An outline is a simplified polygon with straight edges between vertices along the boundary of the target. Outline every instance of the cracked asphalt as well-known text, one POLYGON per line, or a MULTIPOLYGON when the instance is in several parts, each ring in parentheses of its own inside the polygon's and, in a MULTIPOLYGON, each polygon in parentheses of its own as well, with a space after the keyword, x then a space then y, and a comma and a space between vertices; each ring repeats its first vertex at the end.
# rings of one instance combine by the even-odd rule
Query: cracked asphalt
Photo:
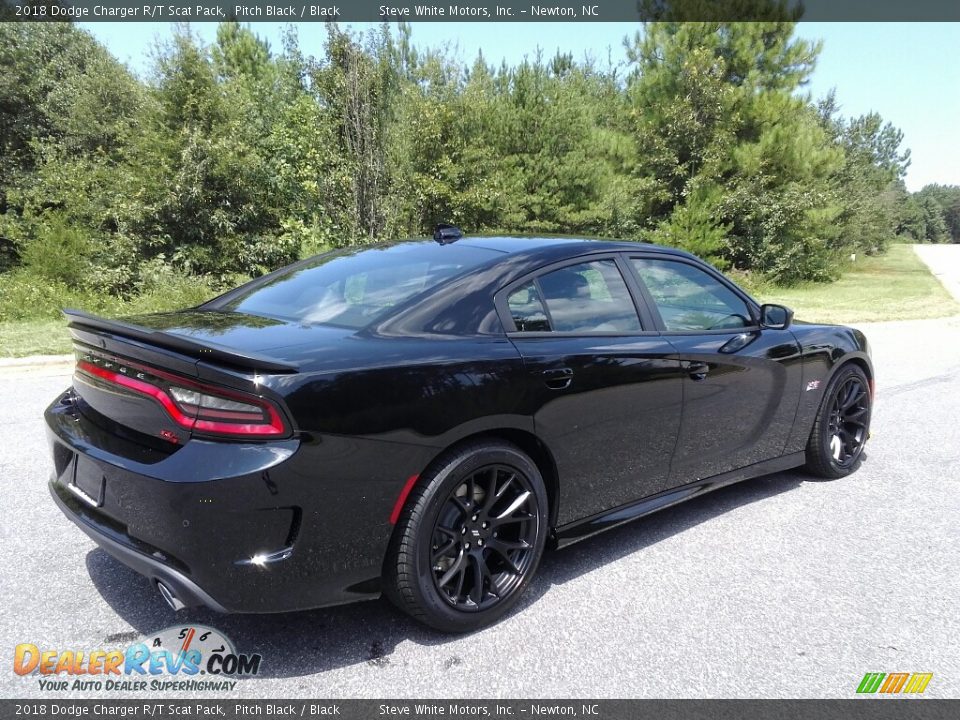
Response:
MULTIPOLYGON (((467 637, 446 637, 419 626, 383 601, 286 615, 229 617, 196 610, 174 614, 144 580, 99 550, 55 508, 45 487, 50 466, 40 413, 69 380, 62 367, 0 376, 2 511, 0 583, 0 696, 43 697, 36 676, 16 677, 11 664, 15 644, 27 642, 59 650, 120 647, 174 624, 193 622, 214 626, 232 639, 240 651, 263 655, 262 673, 228 693, 195 693, 193 697, 407 697, 411 698, 586 697, 851 697, 865 672, 933 672, 926 696, 960 697, 960 318, 861 325, 873 345, 878 393, 867 463, 853 477, 833 482, 816 481, 800 472, 777 473, 733 486, 548 555, 519 609, 498 625, 467 637)), ((78 692, 45 697, 110 697, 111 693, 78 692)))

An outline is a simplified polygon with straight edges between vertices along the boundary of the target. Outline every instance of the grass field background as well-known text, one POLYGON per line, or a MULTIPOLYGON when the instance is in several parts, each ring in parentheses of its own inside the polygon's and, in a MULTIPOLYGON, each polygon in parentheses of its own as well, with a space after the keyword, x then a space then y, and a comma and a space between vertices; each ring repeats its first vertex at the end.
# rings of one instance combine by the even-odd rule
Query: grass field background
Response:
POLYGON ((892 245, 886 254, 875 256, 863 256, 853 263, 840 279, 832 283, 811 283, 788 288, 768 288, 754 294, 760 301, 781 303, 793 308, 798 319, 814 322, 847 323, 921 319, 951 316, 960 313, 960 306, 914 252, 912 245, 892 245))

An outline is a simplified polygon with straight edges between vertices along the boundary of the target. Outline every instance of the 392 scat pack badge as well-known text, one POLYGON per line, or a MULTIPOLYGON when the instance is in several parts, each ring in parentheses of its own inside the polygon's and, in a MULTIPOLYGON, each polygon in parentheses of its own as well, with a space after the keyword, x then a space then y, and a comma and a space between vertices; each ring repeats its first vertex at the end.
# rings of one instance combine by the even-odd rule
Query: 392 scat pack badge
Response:
POLYGON ((232 642, 219 630, 199 625, 181 625, 167 628, 153 635, 145 636, 122 648, 98 648, 64 649, 44 647, 34 643, 20 643, 15 648, 13 670, 15 674, 36 681, 41 691, 53 693, 70 693, 79 691, 136 692, 177 691, 182 692, 209 691, 213 692, 234 690, 239 679, 255 676, 260 672, 262 655, 254 653, 239 653, 232 642))

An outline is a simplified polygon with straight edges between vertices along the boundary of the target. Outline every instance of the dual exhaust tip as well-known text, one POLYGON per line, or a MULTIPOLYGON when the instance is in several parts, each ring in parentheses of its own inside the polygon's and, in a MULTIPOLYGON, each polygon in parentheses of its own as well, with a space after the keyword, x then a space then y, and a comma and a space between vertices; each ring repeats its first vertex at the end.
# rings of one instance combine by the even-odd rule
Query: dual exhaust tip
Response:
POLYGON ((172 610, 178 611, 186 607, 186 606, 181 600, 177 598, 173 591, 162 581, 158 580, 156 583, 159 593, 172 610))

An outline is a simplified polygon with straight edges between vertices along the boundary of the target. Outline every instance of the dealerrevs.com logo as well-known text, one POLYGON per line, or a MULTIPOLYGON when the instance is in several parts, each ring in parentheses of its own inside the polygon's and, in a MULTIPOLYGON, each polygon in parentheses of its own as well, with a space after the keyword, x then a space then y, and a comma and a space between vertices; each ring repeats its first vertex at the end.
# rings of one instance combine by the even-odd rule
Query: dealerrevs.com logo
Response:
POLYGON ((32 643, 19 643, 15 649, 13 670, 19 676, 36 677, 40 690, 52 692, 91 691, 229 691, 234 689, 238 678, 258 675, 262 655, 237 653, 231 641, 218 631, 205 626, 191 625, 168 628, 123 649, 46 649, 32 643))

